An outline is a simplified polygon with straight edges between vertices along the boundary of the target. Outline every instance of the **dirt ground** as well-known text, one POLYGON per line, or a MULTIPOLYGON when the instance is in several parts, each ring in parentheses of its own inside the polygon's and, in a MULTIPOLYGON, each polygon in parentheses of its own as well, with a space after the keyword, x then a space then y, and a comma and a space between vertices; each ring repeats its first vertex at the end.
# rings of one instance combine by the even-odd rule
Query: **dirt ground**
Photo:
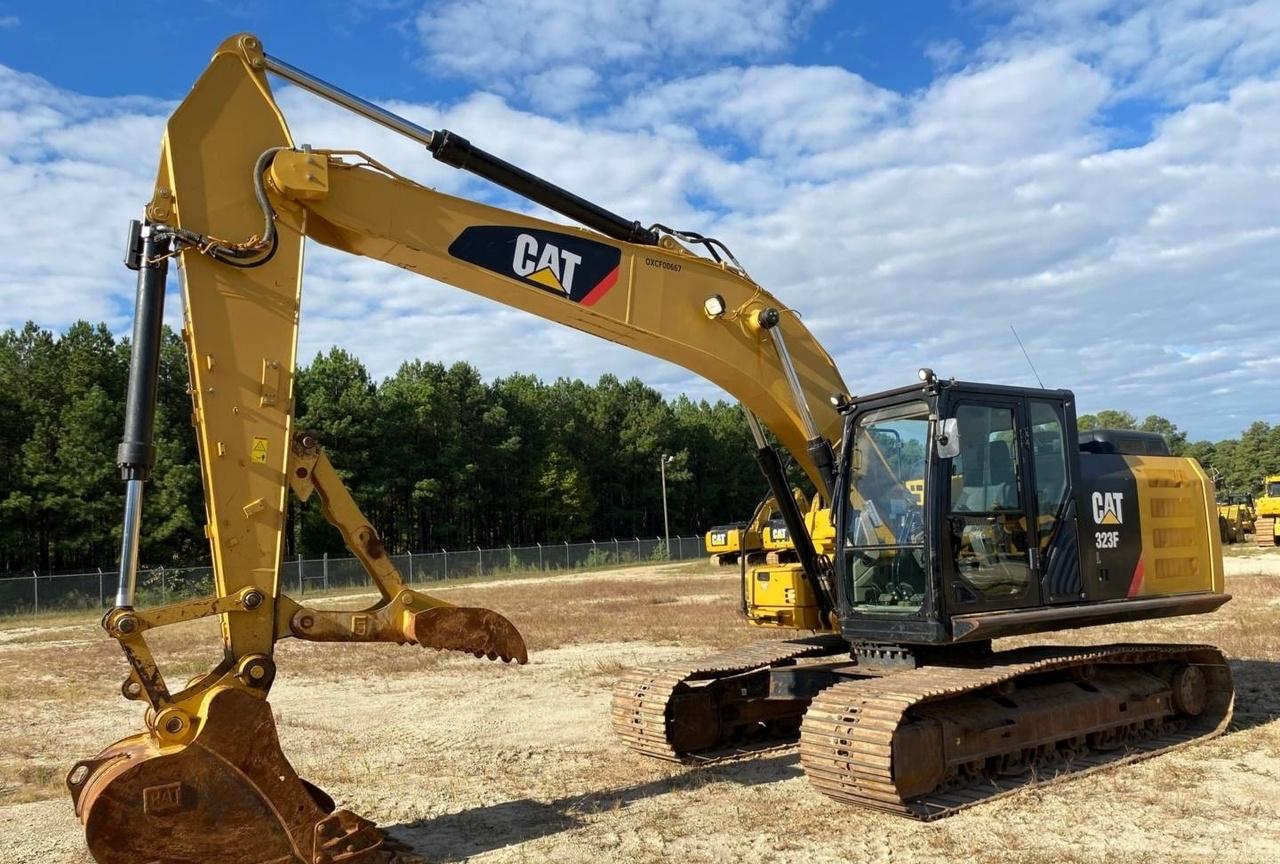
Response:
MULTIPOLYGON (((527 667, 510 667, 410 648, 281 643, 278 678, 272 695, 284 748, 300 771, 346 806, 373 819, 429 860, 507 862, 670 861, 837 862, 1080 862, 1260 864, 1280 859, 1280 556, 1279 552, 1228 557, 1228 589, 1235 599, 1214 615, 1078 631, 1050 638, 1074 643, 1134 640, 1216 643, 1229 653, 1239 692, 1235 720, 1228 735, 1144 762, 1013 795, 927 826, 836 804, 808 788, 794 750, 708 768, 675 767, 633 755, 614 740, 608 727, 609 690, 619 670, 761 638, 736 620, 736 573, 694 564, 443 588, 436 592, 452 601, 489 605, 508 614, 528 637, 532 657, 527 667)), ((79 829, 60 782, 68 765, 142 725, 139 707, 118 697, 124 662, 90 617, 0 624, 0 863, 89 864, 79 829)), ((182 680, 213 662, 217 631, 203 622, 156 635, 157 655, 172 679, 182 680)))

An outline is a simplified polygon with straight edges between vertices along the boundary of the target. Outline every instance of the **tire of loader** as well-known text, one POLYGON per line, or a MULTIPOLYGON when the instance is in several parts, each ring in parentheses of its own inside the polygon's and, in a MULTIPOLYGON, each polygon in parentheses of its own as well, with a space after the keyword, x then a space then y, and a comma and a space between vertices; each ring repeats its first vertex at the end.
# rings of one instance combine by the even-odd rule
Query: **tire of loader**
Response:
POLYGON ((149 732, 127 738, 73 767, 66 780, 78 815, 84 825, 89 850, 99 864, 364 864, 391 864, 393 855, 384 848, 384 835, 373 823, 347 810, 336 810, 331 798, 298 776, 281 751, 269 703, 240 690, 225 690, 212 697, 203 724, 192 741, 184 746, 157 747, 149 732))

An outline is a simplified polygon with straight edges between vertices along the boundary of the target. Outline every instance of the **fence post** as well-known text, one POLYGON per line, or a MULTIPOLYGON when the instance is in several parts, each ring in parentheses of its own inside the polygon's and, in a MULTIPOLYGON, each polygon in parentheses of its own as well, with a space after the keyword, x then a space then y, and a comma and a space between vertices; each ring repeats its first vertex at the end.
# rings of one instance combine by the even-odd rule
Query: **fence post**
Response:
POLYGON ((541 542, 537 542, 539 557, 539 571, 542 571, 544 569, 543 560, 543 550, 541 542))
POLYGON ((483 551, 481 547, 477 546, 478 556, 478 575, 483 576, 483 551))
POLYGON ((636 542, 636 560, 638 564, 641 559, 641 544, 640 540, 637 535, 635 538, 636 542))
POLYGON ((99 577, 99 607, 100 609, 104 607, 104 575, 102 567, 97 568, 99 577))
POLYGON ((621 563, 620 550, 620 546, 618 538, 614 538, 615 548, 615 559, 617 563, 621 563))
POLYGON ((305 594, 303 572, 303 560, 300 551, 297 555, 297 570, 299 589, 299 595, 305 594))
POLYGON ((443 579, 446 580, 448 579, 448 551, 442 547, 441 552, 442 550, 444 564, 443 569, 443 579))
POLYGON ((33 617, 37 617, 39 612, 38 597, 38 572, 34 570, 32 571, 33 579, 33 617))
POLYGON ((327 551, 323 553, 322 564, 323 587, 326 591, 329 587, 328 559, 328 555, 327 551))
POLYGON ((161 580, 162 598, 162 604, 167 603, 167 588, 165 567, 161 566, 159 568, 161 580))
POLYGON ((570 569, 571 566, 570 561, 569 544, 566 539, 564 542, 566 553, 566 570, 570 569))
POLYGON ((411 584, 413 580, 413 555, 411 549, 408 553, 408 580, 411 584))

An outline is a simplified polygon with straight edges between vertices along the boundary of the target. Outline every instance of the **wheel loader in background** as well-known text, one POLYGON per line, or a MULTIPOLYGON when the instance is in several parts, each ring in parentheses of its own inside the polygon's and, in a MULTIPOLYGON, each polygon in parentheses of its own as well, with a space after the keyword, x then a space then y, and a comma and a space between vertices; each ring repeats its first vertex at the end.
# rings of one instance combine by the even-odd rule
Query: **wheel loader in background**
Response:
POLYGON ((1247 535, 1255 534, 1256 520, 1254 499, 1252 493, 1242 492, 1219 492, 1217 496, 1217 508, 1219 517, 1221 541, 1226 544, 1243 543, 1247 535))
POLYGON ((1258 546, 1269 547, 1280 545, 1280 474, 1264 477, 1263 494, 1254 500, 1255 512, 1254 536, 1258 546))
POLYGON ((142 222, 133 224, 125 262, 139 273, 125 431, 118 457, 126 488, 119 594, 102 623, 129 663, 122 694, 145 704, 145 729, 72 766, 66 781, 93 857, 101 863, 387 864, 397 856, 380 830, 298 776, 280 750, 268 697, 278 640, 408 643, 523 663, 528 657, 519 632, 496 611, 451 605, 407 587, 313 436, 294 427, 294 385, 303 239, 382 261, 682 365, 740 399, 760 464, 791 535, 797 562, 746 570, 741 587, 749 621, 816 632, 622 677, 611 712, 619 737, 638 752, 670 759, 702 758, 801 739, 801 762, 815 786, 836 799, 928 818, 1043 776, 1137 757, 1222 731, 1230 717, 1234 690, 1224 656, 1208 646, 1155 644, 994 651, 992 638, 1211 610, 1226 602, 1210 482, 1194 460, 1129 453, 1122 441, 1079 442, 1071 393, 940 380, 927 370, 909 387, 854 397, 802 319, 752 280, 723 243, 697 233, 630 221, 497 158, 447 130, 429 131, 266 54, 255 36, 228 38, 167 123, 156 182, 142 222), (183 323, 214 573, 215 597, 155 608, 134 606, 141 497, 155 458, 152 431, 165 280, 172 259, 182 266, 183 323), (295 145, 272 94, 268 72, 417 141, 439 161, 476 174, 587 227, 572 227, 438 193, 357 152, 295 145), (382 599, 364 610, 318 610, 282 593, 280 567, 286 496, 314 496, 379 589, 382 599), (148 630, 208 616, 219 617, 224 659, 181 689, 171 689, 148 649, 148 630), (830 506, 828 525, 807 527, 764 426, 773 431, 830 506))

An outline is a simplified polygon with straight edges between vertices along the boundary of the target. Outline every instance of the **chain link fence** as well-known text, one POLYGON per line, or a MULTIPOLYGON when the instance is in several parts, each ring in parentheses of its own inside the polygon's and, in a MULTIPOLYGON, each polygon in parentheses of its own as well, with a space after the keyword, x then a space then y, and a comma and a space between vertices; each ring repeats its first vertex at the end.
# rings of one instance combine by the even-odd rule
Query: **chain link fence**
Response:
MULTIPOLYGON (((701 559, 704 553, 701 537, 670 537, 669 546, 663 538, 638 538, 447 551, 409 553, 390 556, 404 578, 412 584, 539 572, 567 572, 647 563, 701 559)), ((106 609, 113 604, 117 585, 117 571, 99 568, 94 571, 0 576, 0 617, 30 616, 80 610, 106 609)), ((286 559, 281 565, 282 589, 300 595, 333 589, 374 587, 355 557, 327 557, 286 559)), ((141 569, 138 574, 138 604, 145 607, 213 594, 213 568, 205 567, 141 569)))

